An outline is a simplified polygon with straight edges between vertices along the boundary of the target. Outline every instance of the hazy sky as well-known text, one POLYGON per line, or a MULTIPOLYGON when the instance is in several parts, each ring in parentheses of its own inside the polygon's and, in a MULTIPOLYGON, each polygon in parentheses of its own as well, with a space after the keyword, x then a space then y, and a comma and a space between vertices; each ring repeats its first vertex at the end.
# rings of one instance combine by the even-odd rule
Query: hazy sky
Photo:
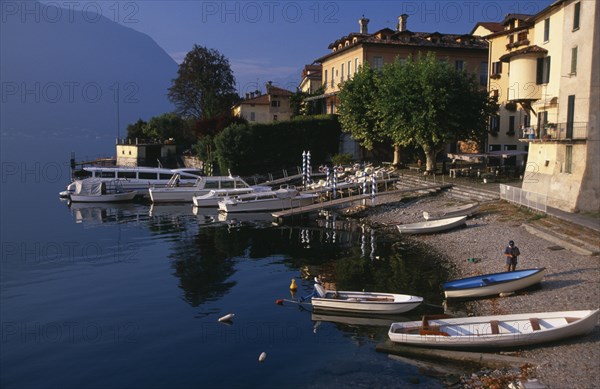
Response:
POLYGON ((217 49, 229 59, 237 81, 240 94, 259 88, 264 90, 264 84, 270 80, 279 85, 294 90, 300 80, 300 72, 303 66, 328 53, 327 46, 336 39, 352 32, 358 32, 358 19, 363 15, 369 19, 369 33, 387 27, 394 29, 399 15, 408 14, 408 29, 414 31, 453 33, 468 33, 479 21, 501 21, 507 13, 521 13, 534 14, 550 4, 551 0, 452 1, 219 1, 93 1, 60 0, 43 2, 80 12, 96 12, 112 20, 149 35, 170 55, 179 63, 194 44, 217 49))

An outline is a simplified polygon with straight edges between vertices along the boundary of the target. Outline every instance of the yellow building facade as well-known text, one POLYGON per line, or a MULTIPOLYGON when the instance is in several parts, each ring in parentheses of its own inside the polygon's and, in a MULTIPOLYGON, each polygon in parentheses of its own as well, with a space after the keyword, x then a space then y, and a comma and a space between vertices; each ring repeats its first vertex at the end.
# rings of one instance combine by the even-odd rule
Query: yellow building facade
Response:
POLYGON ((270 123, 283 120, 290 120, 292 116, 291 98, 292 92, 288 90, 280 88, 268 83, 266 86, 266 94, 247 94, 243 100, 232 108, 232 115, 245 118, 249 123, 270 123))
POLYGON ((461 35, 451 34, 413 32, 407 29, 407 15, 400 15, 396 30, 385 28, 372 33, 368 33, 368 26, 369 20, 363 17, 359 21, 360 31, 340 38, 329 45, 330 53, 314 61, 322 65, 322 81, 325 93, 320 97, 325 99, 327 113, 336 113, 338 101, 337 96, 343 83, 352 77, 364 63, 368 63, 372 68, 379 69, 388 63, 405 60, 409 57, 416 57, 420 54, 435 53, 440 60, 447 60, 458 69, 465 69, 470 73, 478 75, 482 85, 486 85, 488 61, 487 44, 485 40, 468 34, 461 35))
POLYGON ((600 20, 599 1, 559 0, 535 15, 516 21, 521 27, 513 26, 514 32, 493 33, 487 36, 490 42, 490 59, 492 71, 490 75, 490 93, 498 96, 502 107, 498 115, 501 126, 510 114, 507 106, 512 109, 520 124, 524 123, 521 118, 528 117, 527 134, 520 133, 521 143, 528 148, 529 153, 522 187, 526 190, 548 196, 548 205, 568 211, 598 211, 600 207, 600 136, 598 110, 600 103, 600 20), (501 71, 496 75, 493 70, 502 67, 501 71))

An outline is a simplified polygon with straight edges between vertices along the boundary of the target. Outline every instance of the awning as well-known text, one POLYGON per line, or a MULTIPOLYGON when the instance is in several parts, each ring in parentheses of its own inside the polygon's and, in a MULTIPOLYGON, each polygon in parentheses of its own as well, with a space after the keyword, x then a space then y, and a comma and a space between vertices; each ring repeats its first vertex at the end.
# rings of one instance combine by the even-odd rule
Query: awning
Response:
POLYGON ((510 150, 498 151, 492 151, 488 153, 447 153, 448 158, 456 160, 461 160, 471 162, 480 162, 487 158, 508 158, 523 155, 527 155, 528 151, 510 150))
POLYGON ((328 93, 320 95, 314 96, 309 97, 304 99, 305 102, 310 101, 318 100, 333 96, 337 95, 338 93, 339 92, 334 92, 332 93, 328 93))

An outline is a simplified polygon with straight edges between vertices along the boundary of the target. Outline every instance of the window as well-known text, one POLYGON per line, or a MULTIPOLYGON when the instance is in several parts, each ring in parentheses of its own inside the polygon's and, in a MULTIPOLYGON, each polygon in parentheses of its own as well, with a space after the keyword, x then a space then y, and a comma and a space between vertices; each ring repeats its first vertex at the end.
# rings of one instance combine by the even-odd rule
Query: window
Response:
POLYGON ((493 76, 500 75, 502 72, 502 61, 492 62, 492 70, 491 75, 493 76))
POLYGON ((161 179, 168 180, 172 178, 172 175, 171 174, 159 173, 159 179, 161 179))
POLYGON ((527 31, 523 31, 518 33, 518 39, 516 39, 520 42, 526 41, 527 39, 528 33, 527 31))
POLYGON ((580 13, 581 3, 579 2, 574 4, 574 9, 573 26, 573 30, 575 30, 579 29, 580 25, 580 13))
POLYGON ((347 71, 348 79, 350 78, 351 74, 351 62, 350 59, 347 63, 347 71))
POLYGON ((373 68, 376 70, 381 70, 383 67, 384 62, 383 61, 383 57, 379 56, 375 56, 374 58, 373 56, 373 68))
POLYGON ((156 180, 157 178, 157 173, 144 172, 140 172, 138 175, 139 179, 144 179, 156 180))
POLYGON ((355 58, 355 63, 354 70, 355 74, 358 70, 359 65, 358 58, 355 58))
POLYGON ((546 18, 544 21, 544 42, 548 42, 549 41, 550 25, 550 18, 546 18))
POLYGON ((335 76, 335 72, 334 74, 335 69, 333 66, 331 69, 331 87, 334 87, 335 81, 334 82, 335 76))
POLYGON ((328 70, 325 70, 324 73, 324 83, 323 83, 326 87, 328 80, 328 70))
POLYGON ((537 58, 537 67, 536 82, 539 86, 539 84, 546 84, 549 82, 550 66, 551 63, 550 58, 552 57, 537 58))
POLYGON ((132 179, 136 179, 136 172, 125 171, 121 171, 119 172, 118 173, 118 178, 132 179))
POLYGON ((106 178, 115 178, 116 172, 112 171, 101 171, 99 175, 98 174, 96 175, 97 177, 106 178))
POLYGON ((256 120, 255 117, 255 112, 250 112, 250 121, 254 121, 256 120))
POLYGON ((345 65, 343 62, 341 65, 341 82, 344 82, 344 71, 345 65))
POLYGON ((275 100, 271 101, 271 107, 280 107, 280 101, 278 100, 275 100))
POLYGON ((572 145, 567 145, 566 147, 565 160, 565 173, 572 173, 572 154, 573 150, 572 149, 572 145))
POLYGON ((487 86, 488 63, 487 61, 483 61, 481 62, 480 73, 480 85, 483 86, 487 86))
POLYGON ((537 124, 540 135, 546 135, 545 126, 548 121, 548 112, 546 111, 540 111, 538 114, 538 122, 537 124))
POLYGON ((491 117, 490 122, 490 127, 489 131, 494 135, 498 133, 500 126, 500 116, 496 115, 495 115, 491 117))
POLYGON ((530 115, 524 115, 524 123, 523 123, 525 127, 530 127, 531 125, 531 119, 530 115))
POLYGON ((507 133, 509 135, 514 135, 515 133, 515 117, 516 116, 512 115, 510 116, 509 117, 509 129, 507 133))
POLYGON ((459 71, 462 71, 464 67, 464 61, 462 60, 456 60, 455 63, 455 69, 459 71))
POLYGON ((572 75, 576 75, 577 71, 577 56, 578 48, 577 46, 572 48, 571 57, 571 65, 570 74, 572 75))

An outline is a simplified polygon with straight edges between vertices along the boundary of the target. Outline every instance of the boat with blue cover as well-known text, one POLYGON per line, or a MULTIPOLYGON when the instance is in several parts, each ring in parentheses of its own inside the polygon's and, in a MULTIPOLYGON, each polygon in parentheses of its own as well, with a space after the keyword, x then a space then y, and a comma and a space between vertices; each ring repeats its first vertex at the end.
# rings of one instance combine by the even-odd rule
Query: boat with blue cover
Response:
POLYGON ((528 269, 506 272, 487 274, 449 281, 442 286, 446 298, 460 298, 481 297, 493 295, 497 295, 501 293, 507 293, 526 288, 542 281, 546 268, 533 268, 528 269))

